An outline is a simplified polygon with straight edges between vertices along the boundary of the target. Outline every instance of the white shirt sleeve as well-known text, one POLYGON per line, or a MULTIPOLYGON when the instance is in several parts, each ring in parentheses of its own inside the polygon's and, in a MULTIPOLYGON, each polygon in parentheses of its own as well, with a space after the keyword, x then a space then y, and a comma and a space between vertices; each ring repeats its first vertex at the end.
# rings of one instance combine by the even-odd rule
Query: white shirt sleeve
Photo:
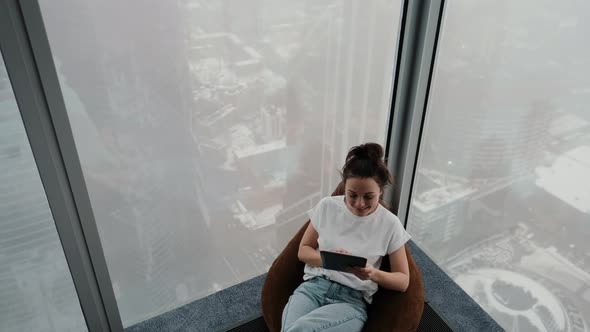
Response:
POLYGON ((402 247, 411 237, 407 231, 406 231, 398 218, 396 217, 393 223, 394 225, 392 235, 387 248, 387 253, 388 255, 394 252, 402 247))
POLYGON ((321 222, 321 217, 325 208, 325 199, 321 199, 314 208, 310 209, 307 213, 311 221, 311 223, 317 231, 320 229, 322 223, 321 222))

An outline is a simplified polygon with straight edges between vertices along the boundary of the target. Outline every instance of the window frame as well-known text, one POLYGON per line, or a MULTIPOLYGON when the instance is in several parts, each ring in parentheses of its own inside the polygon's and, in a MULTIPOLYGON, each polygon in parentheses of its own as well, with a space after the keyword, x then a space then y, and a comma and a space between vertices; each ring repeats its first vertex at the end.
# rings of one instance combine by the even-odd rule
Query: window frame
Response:
POLYGON ((107 331, 122 332, 123 328, 95 221, 68 119, 64 102, 44 26, 39 6, 37 1, 2 0, 0 4, 0 45, 14 93, 56 227, 85 319, 89 331, 107 331))
POLYGON ((389 125, 388 140, 386 155, 389 169, 394 179, 394 185, 386 194, 386 201, 390 202, 393 211, 407 228, 408 222, 408 215, 424 123, 426 116, 426 111, 435 62, 437 45, 444 12, 444 0, 412 1, 405 0, 404 24, 400 42, 400 57, 398 61, 399 75, 396 81, 398 88, 392 101, 391 114, 392 118, 389 125))

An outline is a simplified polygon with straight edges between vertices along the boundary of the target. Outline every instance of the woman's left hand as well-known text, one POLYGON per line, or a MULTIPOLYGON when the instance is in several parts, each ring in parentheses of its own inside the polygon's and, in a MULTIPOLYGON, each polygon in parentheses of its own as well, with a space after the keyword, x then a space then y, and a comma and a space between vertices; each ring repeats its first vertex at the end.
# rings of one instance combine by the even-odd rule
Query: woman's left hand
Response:
POLYGON ((371 265, 368 265, 364 267, 355 267, 350 270, 355 276, 362 280, 370 280, 375 281, 376 276, 379 272, 380 271, 371 265))

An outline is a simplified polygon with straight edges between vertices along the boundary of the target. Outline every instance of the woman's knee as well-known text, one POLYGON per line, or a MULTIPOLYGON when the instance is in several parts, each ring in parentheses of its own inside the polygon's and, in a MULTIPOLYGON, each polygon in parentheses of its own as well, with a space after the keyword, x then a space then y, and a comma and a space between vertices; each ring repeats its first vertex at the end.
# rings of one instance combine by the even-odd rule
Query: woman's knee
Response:
POLYGON ((283 327, 282 330, 284 332, 309 332, 314 330, 313 325, 311 322, 303 318, 300 318, 293 322, 288 326, 283 327))
POLYGON ((349 332, 357 331, 361 331, 365 323, 366 318, 362 316, 356 317, 349 317, 341 320, 329 322, 324 321, 320 323, 315 320, 303 318, 298 319, 289 326, 283 328, 282 331, 287 332, 318 332, 322 331, 326 332, 337 331, 345 331, 349 332))
POLYGON ((313 299, 313 298, 306 294, 297 292, 291 295, 284 309, 282 314, 281 321, 283 327, 281 331, 288 331, 284 328, 306 315, 316 309, 321 305, 313 299))

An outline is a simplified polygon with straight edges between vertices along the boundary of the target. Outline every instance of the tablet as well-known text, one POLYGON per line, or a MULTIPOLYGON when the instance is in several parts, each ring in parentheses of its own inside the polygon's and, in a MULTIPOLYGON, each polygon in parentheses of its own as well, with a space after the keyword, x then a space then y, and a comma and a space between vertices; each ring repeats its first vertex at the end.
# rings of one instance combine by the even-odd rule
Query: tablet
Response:
POLYGON ((365 267, 367 263, 367 259, 362 257, 328 251, 321 250, 320 252, 322 263, 322 267, 326 269, 348 272, 348 268, 355 267, 365 267))

